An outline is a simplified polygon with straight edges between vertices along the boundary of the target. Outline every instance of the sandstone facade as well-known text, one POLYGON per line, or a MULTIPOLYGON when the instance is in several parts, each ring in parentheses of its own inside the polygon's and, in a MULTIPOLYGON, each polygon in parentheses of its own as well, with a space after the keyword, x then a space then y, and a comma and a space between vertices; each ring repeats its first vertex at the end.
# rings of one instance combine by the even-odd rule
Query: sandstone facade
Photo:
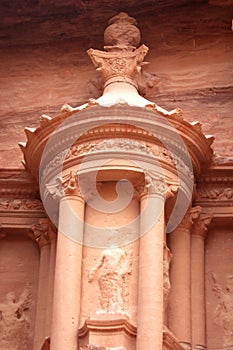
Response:
POLYGON ((0 180, 0 278, 0 348, 16 350, 75 350, 79 349, 152 350, 176 349, 225 350, 233 348, 232 203, 233 199, 232 126, 232 57, 231 1, 189 2, 154 2, 147 0, 144 5, 130 1, 124 2, 124 7, 135 19, 122 12, 123 4, 102 3, 42 2, 14 3, 15 9, 5 3, 0 4, 5 14, 1 25, 3 34, 0 40, 3 47, 1 80, 4 84, 0 110, 2 142, 0 180), (85 53, 86 48, 96 71, 85 53), (25 141, 22 132, 25 126, 25 141))

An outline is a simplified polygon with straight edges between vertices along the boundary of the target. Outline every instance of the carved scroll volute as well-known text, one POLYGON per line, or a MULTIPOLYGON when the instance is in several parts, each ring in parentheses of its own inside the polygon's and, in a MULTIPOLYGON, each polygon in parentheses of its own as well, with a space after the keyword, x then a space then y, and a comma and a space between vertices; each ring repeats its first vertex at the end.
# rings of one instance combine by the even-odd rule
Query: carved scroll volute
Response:
POLYGON ((40 219, 39 218, 39 222, 34 224, 31 226, 32 232, 32 233, 28 235, 35 240, 38 244, 40 248, 41 248, 46 245, 49 244, 56 239, 56 233, 49 220, 50 219, 44 218, 40 219))
POLYGON ((50 194, 52 196, 54 200, 59 201, 63 198, 65 197, 72 196, 77 196, 82 197, 82 196, 78 183, 78 176, 76 172, 74 171, 69 171, 71 172, 65 175, 61 178, 57 178, 55 184, 51 185, 47 185, 47 189, 50 194))
POLYGON ((199 236, 206 238, 207 232, 208 232, 208 228, 212 220, 213 216, 212 214, 205 213, 201 213, 197 220, 195 222, 192 228, 192 235, 199 236))

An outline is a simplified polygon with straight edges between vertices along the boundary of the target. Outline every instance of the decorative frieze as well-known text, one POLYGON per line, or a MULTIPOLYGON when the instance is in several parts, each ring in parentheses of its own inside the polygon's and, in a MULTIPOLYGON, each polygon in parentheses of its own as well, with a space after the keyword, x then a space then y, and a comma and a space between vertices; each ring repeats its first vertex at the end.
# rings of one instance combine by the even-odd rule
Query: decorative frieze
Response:
POLYGON ((233 189, 232 187, 214 186, 201 187, 199 190, 198 188, 196 200, 199 201, 207 200, 209 201, 216 200, 217 202, 222 201, 233 201, 233 189))
POLYGON ((0 198, 0 211, 39 211, 37 210, 43 211, 43 205, 41 201, 37 199, 10 199, 0 198))

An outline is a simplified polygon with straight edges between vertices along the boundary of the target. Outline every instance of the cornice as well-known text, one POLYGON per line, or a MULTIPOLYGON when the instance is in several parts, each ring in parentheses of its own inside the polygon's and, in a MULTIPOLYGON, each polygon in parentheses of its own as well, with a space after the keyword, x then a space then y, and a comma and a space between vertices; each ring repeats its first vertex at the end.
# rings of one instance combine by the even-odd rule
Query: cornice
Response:
POLYGON ((23 199, 21 198, 39 199, 39 192, 38 185, 32 177, 30 173, 24 170, 16 169, 0 169, 0 198, 5 199, 5 198, 10 199, 23 199))
POLYGON ((78 125, 85 126, 87 130, 78 138, 78 145, 94 142, 109 138, 129 138, 141 143, 149 143, 157 144, 163 142, 168 143, 176 155, 182 159, 183 155, 187 152, 182 144, 176 141, 177 130, 183 139, 187 147, 191 157, 196 175, 200 173, 202 163, 208 163, 212 157, 212 152, 209 139, 205 137, 200 128, 185 121, 178 114, 163 116, 155 109, 129 106, 127 103, 120 103, 110 107, 104 107, 93 103, 91 108, 87 107, 81 111, 77 109, 63 113, 52 119, 48 118, 46 123, 33 130, 26 129, 27 143, 21 146, 24 153, 24 159, 26 168, 31 172, 34 177, 38 178, 38 170, 40 159, 46 143, 54 130, 64 121, 68 120, 74 113, 78 112, 77 119, 72 119, 78 121, 76 128, 72 125, 61 128, 49 152, 55 152, 54 156, 62 151, 66 150, 65 144, 73 145, 76 142, 78 125), (167 124, 166 120, 175 127, 173 136, 167 124), (154 136, 150 131, 151 125, 157 126, 154 136), (140 123, 146 126, 147 130, 140 127, 140 123), (94 123, 99 124, 97 128, 94 123), (62 136, 62 131, 66 134, 62 136))

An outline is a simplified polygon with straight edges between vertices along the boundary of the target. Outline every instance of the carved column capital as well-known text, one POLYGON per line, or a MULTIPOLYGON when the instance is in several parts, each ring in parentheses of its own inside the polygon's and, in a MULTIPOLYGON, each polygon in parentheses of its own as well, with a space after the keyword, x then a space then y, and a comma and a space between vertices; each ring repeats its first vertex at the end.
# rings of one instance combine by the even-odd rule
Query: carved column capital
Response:
POLYGON ((174 196, 178 188, 178 185, 174 183, 175 184, 167 183, 164 178, 165 177, 160 177, 152 171, 148 170, 150 171, 145 171, 145 180, 144 184, 140 185, 140 187, 138 187, 138 191, 141 197, 148 194, 161 196, 165 198, 166 199, 170 198, 174 196))
POLYGON ((211 214, 205 213, 201 213, 199 217, 194 224, 192 228, 192 235, 196 236, 200 236, 204 238, 206 238, 207 231, 210 224, 212 220, 213 215, 211 214))
POLYGON ((32 231, 32 234, 30 234, 30 238, 31 236, 38 244, 40 248, 41 248, 46 245, 49 244, 56 239, 56 234, 50 223, 49 219, 45 218, 41 218, 43 219, 39 219, 39 222, 34 224, 33 223, 31 227, 32 231))
POLYGON ((196 206, 189 209, 184 216, 180 224, 179 223, 179 227, 185 229, 190 230, 194 223, 199 217, 201 212, 201 208, 200 206, 196 206))
POLYGON ((65 175, 61 178, 60 177, 56 179, 56 183, 52 185, 47 185, 47 188, 49 192, 53 197, 55 200, 59 201, 63 198, 69 196, 77 196, 82 197, 82 195, 78 185, 78 176, 76 172, 74 171, 69 171, 71 172, 65 175))

